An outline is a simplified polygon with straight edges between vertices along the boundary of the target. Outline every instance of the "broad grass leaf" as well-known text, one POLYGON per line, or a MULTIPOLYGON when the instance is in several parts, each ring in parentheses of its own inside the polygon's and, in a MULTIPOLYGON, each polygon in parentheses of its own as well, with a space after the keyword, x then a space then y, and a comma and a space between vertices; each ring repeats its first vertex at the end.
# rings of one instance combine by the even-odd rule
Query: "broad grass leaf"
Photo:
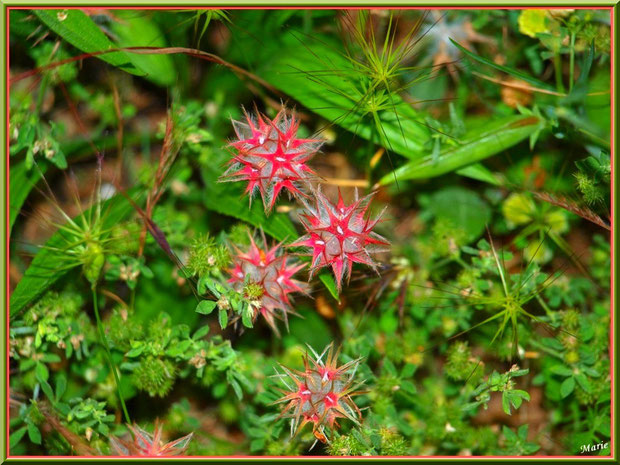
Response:
MULTIPOLYGON (((26 199, 33 188, 41 178, 40 172, 34 169, 30 170, 27 169, 25 160, 24 160, 11 166, 10 165, 9 184, 9 234, 18 215, 26 199)), ((44 171, 46 165, 41 165, 41 171, 44 171)))
MULTIPOLYGON (((114 44, 88 15, 79 9, 36 9, 32 10, 49 28, 75 47, 87 53, 99 52, 107 50, 119 48, 118 45, 114 44)), ((141 69, 129 54, 122 51, 99 54, 98 58, 129 73, 140 76, 144 76, 148 73, 141 69)))
MULTIPOLYGON (((138 12, 131 10, 115 10, 114 14, 120 19, 112 23, 112 30, 118 38, 117 43, 119 47, 168 47, 165 37, 158 25, 146 12, 138 12)), ((162 86, 169 86, 175 84, 177 73, 171 56, 166 54, 134 54, 125 52, 131 55, 132 62, 146 73, 146 78, 155 83, 162 86)))
POLYGON ((540 128, 543 121, 533 116, 518 115, 497 119, 492 119, 481 127, 468 132, 457 147, 451 146, 441 151, 438 156, 426 155, 420 159, 411 161, 383 177, 379 183, 385 185, 390 184, 398 180, 424 179, 439 176, 468 166, 500 153, 526 139, 540 128))

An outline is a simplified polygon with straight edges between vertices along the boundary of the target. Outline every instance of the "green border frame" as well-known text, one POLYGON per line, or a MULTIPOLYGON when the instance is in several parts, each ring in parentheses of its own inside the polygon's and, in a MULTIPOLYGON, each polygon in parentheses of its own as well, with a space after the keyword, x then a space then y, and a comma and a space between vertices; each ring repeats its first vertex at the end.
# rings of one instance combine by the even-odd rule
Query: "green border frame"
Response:
MULTIPOLYGON (((615 285, 617 281, 617 257, 615 221, 617 210, 616 180, 617 116, 619 107, 617 90, 619 19, 618 1, 598 1, 591 3, 573 0, 548 0, 542 3, 534 1, 485 1, 469 2, 461 0, 430 2, 411 0, 389 0, 383 4, 380 0, 297 0, 293 1, 273 0, 267 2, 251 1, 211 1, 187 0, 174 4, 168 0, 136 1, 107 0, 89 3, 84 0, 66 0, 62 2, 50 0, 34 0, 26 3, 18 0, 0 0, 1 48, 0 66, 4 71, 1 78, 2 85, 0 122, 2 129, 0 139, 4 156, 0 165, 0 177, 3 181, 1 192, 2 224, 1 232, 4 242, 0 255, 4 264, 3 279, 1 285, 5 314, 0 323, 2 338, 2 371, 0 391, 2 395, 2 426, 7 425, 8 413, 6 409, 7 389, 7 367, 6 339, 8 320, 8 270, 7 265, 8 241, 7 233, 8 151, 8 37, 7 32, 9 7, 27 8, 32 7, 94 6, 109 7, 118 6, 142 8, 153 7, 239 7, 267 8, 272 7, 320 7, 337 8, 356 7, 369 8, 414 7, 423 8, 460 7, 487 7, 510 8, 577 6, 590 8, 613 7, 613 45, 613 97, 612 160, 614 171, 612 190, 613 203, 611 240, 613 245, 612 276, 614 320, 614 330, 611 336, 613 344, 614 400, 614 456, 597 458, 589 456, 570 458, 552 458, 540 457, 472 459, 490 463, 510 461, 547 462, 576 462, 586 460, 592 462, 616 462, 618 455, 618 406, 617 397, 618 385, 616 356, 618 351, 616 334, 619 326, 617 307, 618 297, 615 285)), ((198 458, 154 459, 162 464, 179 461, 200 462, 248 462, 246 461, 289 463, 304 461, 323 461, 356 462, 362 460, 355 458, 322 457, 318 458, 290 457, 276 458, 270 457, 260 458, 224 457, 198 458)), ((94 461, 113 462, 144 462, 152 459, 82 458, 71 459, 50 457, 17 458, 7 459, 8 436, 5 432, 0 439, 0 463, 64 462, 87 463, 94 461)), ((369 457, 363 462, 443 462, 468 460, 468 457, 440 458, 427 457, 419 458, 381 458, 369 457)))

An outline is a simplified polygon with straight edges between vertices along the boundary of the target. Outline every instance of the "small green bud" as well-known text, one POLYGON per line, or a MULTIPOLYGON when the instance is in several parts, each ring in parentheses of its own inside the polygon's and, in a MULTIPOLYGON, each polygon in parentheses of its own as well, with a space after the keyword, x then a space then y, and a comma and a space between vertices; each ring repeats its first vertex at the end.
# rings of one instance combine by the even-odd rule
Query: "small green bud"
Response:
POLYGON ((577 181, 577 186, 580 192, 581 192, 586 203, 589 205, 595 204, 602 201, 604 198, 603 190, 599 187, 595 181, 583 172, 578 172, 574 175, 577 181))
POLYGON ((564 359, 566 363, 570 364, 574 364, 578 362, 579 360, 579 355, 577 351, 573 350, 572 351, 568 351, 565 355, 564 359))
POLYGON ((88 281, 93 285, 98 281, 105 263, 105 256, 102 246, 95 242, 90 242, 87 246, 82 256, 83 264, 83 272, 88 281))
POLYGON ((502 205, 502 212, 507 221, 511 225, 520 225, 528 223, 532 221, 536 210, 535 204, 528 195, 520 193, 513 193, 506 199, 502 205))

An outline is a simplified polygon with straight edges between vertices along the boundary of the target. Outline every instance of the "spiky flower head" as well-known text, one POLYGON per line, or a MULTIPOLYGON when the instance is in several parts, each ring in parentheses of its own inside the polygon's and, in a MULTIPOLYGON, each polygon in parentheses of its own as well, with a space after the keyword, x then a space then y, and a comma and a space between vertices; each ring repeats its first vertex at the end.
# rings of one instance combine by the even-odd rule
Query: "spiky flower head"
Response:
POLYGON ((271 211, 281 191, 285 190, 292 196, 303 196, 302 187, 315 173, 306 165, 319 149, 322 143, 320 139, 302 139, 297 136, 300 121, 283 107, 273 120, 259 113, 250 116, 244 109, 245 121, 232 121, 237 137, 229 145, 234 154, 225 173, 220 177, 220 181, 247 181, 246 193, 250 198, 250 204, 254 194, 258 191, 262 199, 266 214, 271 211))
POLYGON ((297 241, 289 246, 303 246, 307 247, 312 258, 310 272, 310 277, 319 269, 327 266, 331 267, 337 282, 338 289, 341 289, 342 277, 346 274, 350 278, 353 263, 361 263, 376 268, 376 264, 370 255, 380 251, 382 247, 388 245, 387 240, 372 231, 380 219, 382 213, 372 220, 368 218, 367 212, 374 193, 359 199, 356 189, 356 200, 350 205, 345 204, 339 191, 338 203, 334 205, 324 196, 320 190, 315 190, 312 201, 304 201, 305 210, 300 219, 307 233, 297 241))
POLYGON ((285 404, 280 417, 291 418, 291 435, 294 435, 308 423, 312 424, 314 436, 323 443, 327 441, 327 431, 338 427, 337 420, 341 418, 349 419, 358 425, 361 418, 361 412, 354 402, 352 397, 361 393, 358 389, 362 383, 355 381, 355 373, 361 359, 361 357, 338 367, 338 359, 339 351, 334 351, 333 343, 328 345, 319 356, 310 346, 312 357, 307 354, 303 357, 304 371, 294 370, 281 366, 284 373, 279 373, 275 376, 280 378, 287 389, 279 389, 284 395, 274 404, 285 404))
POLYGON ((178 439, 168 443, 163 443, 162 438, 163 424, 156 420, 154 427, 154 431, 152 434, 146 431, 137 425, 127 425, 132 432, 133 438, 132 442, 110 436, 110 443, 111 449, 116 455, 127 456, 176 456, 183 455, 186 451, 193 434, 191 433, 178 439))
MULTIPOLYGON (((229 281, 237 291, 242 292, 254 308, 254 320, 260 313, 275 332, 278 333, 275 317, 282 319, 288 327, 288 314, 292 312, 290 294, 297 292, 302 293, 307 293, 308 285, 293 279, 294 275, 306 265, 294 262, 288 254, 284 253, 280 243, 268 248, 260 248, 251 235, 249 248, 244 252, 237 248, 233 260, 233 268, 229 270, 230 277, 229 281)), ((263 235, 263 242, 266 246, 266 240, 263 235)))

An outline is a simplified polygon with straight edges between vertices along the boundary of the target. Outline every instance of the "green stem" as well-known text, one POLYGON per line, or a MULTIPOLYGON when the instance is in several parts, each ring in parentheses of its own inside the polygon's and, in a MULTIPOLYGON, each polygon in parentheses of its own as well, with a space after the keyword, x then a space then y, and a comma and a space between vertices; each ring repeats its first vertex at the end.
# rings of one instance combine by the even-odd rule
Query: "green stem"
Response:
POLYGON ((535 348, 540 350, 561 360, 563 360, 563 354, 553 349, 547 347, 543 345, 535 340, 531 340, 531 345, 535 348))
POLYGON ((543 308, 548 316, 552 319, 552 323, 554 320, 554 314, 552 310, 551 310, 537 292, 535 297, 539 303, 543 308))
MULTIPOLYGON (((43 74, 37 97, 36 106, 36 114, 38 115, 41 111, 46 91, 48 86, 50 82, 50 73, 48 72, 43 74)), ((49 57, 46 64, 51 63, 53 56, 55 52, 52 52, 49 57)))
POLYGON ((93 301, 93 306, 96 319, 97 327, 100 339, 103 346, 104 347, 108 362, 113 373, 119 398, 125 418, 127 424, 131 423, 130 419, 123 395, 121 390, 120 381, 116 366, 112 358, 112 355, 106 338, 101 320, 99 315, 97 293, 96 286, 92 285, 93 301))
POLYGON ((135 298, 136 291, 135 290, 135 286, 130 292, 130 300, 129 307, 132 312, 134 310, 135 298))
POLYGON ((460 255, 458 255, 454 257, 455 262, 462 266, 465 269, 470 269, 470 268, 469 264, 462 259, 460 255))
POLYGON ((574 74, 575 42, 575 33, 573 32, 570 37, 570 67, 569 74, 570 72, 569 81, 569 93, 572 91, 574 78, 574 74))
POLYGON ((50 75, 46 74, 42 78, 37 97, 36 108, 36 114, 38 115, 41 111, 45 95, 49 82, 49 76, 50 75))
POLYGON ((554 58, 555 75, 556 81, 556 85, 558 92, 564 93, 565 89, 562 80, 562 75, 561 56, 559 52, 556 52, 554 58))

